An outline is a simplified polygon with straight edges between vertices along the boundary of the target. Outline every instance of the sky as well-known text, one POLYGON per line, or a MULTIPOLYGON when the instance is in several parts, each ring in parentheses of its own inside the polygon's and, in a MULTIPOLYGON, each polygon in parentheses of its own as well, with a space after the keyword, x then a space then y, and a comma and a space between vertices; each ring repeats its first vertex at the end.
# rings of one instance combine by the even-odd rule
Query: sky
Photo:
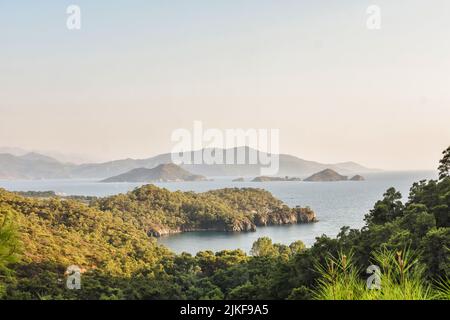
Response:
POLYGON ((17 147, 33 150, 48 150, 87 156, 96 161, 126 158, 143 158, 170 151, 174 144, 170 135, 178 128, 192 129, 194 121, 202 121, 204 128, 280 129, 280 151, 306 159, 329 163, 347 161, 354 161, 370 167, 392 170, 435 169, 442 152, 450 143, 450 2, 446 0, 347 0, 339 1, 317 0, 244 0, 98 1, 0 1, 0 146, 17 147), (73 3, 81 8, 81 30, 68 30, 66 8, 73 3), (381 30, 371 30, 366 27, 368 5, 378 5, 381 10, 381 30))

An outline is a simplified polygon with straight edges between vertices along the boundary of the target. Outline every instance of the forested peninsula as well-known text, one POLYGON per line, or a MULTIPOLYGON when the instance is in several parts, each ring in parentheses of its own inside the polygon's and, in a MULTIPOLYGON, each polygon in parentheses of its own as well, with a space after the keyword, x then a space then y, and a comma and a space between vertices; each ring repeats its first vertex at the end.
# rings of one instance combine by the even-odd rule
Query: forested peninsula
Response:
POLYGON ((231 232, 254 231, 260 226, 317 222, 315 213, 311 209, 298 207, 290 208, 274 197, 267 191, 261 189, 247 188, 230 188, 211 191, 203 193, 185 192, 174 192, 151 185, 146 185, 126 194, 122 194, 105 198, 100 198, 91 202, 91 207, 101 211, 107 211, 118 217, 130 222, 139 229, 145 231, 147 235, 157 237, 168 234, 193 231, 218 231, 231 232))

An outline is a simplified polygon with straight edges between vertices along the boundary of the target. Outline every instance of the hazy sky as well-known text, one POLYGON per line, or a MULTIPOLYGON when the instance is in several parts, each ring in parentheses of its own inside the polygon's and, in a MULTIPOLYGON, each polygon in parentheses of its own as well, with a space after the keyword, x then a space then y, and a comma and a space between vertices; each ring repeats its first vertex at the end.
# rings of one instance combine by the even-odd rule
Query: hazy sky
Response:
POLYGON ((0 1, 0 145, 83 154, 105 160, 127 157, 148 157, 172 149, 171 132, 178 128, 192 128, 193 120, 202 120, 206 128, 280 128, 280 150, 306 159, 324 162, 355 161, 367 166, 388 169, 435 169, 441 151, 450 144, 450 0, 358 0, 336 1, 264 0, 76 1, 0 1), (82 30, 70 32, 66 27, 66 8, 70 3, 81 6, 82 30), (366 8, 372 4, 379 5, 382 11, 381 30, 368 30, 366 8))

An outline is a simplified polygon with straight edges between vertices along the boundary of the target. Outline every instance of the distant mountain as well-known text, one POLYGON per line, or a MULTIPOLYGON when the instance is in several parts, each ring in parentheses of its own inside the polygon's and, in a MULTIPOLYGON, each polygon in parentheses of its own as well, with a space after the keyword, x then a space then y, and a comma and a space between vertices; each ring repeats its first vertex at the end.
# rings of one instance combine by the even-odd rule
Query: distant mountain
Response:
POLYGON ((349 180, 354 181, 363 181, 366 179, 362 176, 360 175, 356 175, 354 176, 349 180))
POLYGON ((123 174, 108 178, 101 182, 163 182, 186 181, 205 181, 206 177, 199 175, 194 175, 191 173, 172 163, 162 164, 152 169, 143 168, 139 168, 133 169, 123 174))
POLYGON ((31 152, 26 150, 25 149, 12 147, 0 147, 0 154, 10 154, 16 156, 21 156, 25 154, 31 152))
MULTIPOLYGON (((63 178, 94 179, 103 179, 123 174, 135 169, 142 168, 150 169, 162 164, 172 163, 172 155, 168 153, 145 159, 125 159, 100 163, 90 163, 78 165, 59 161, 53 157, 39 153, 34 152, 21 155, 0 154, 0 179, 52 179, 63 178)), ((242 151, 245 155, 244 164, 185 164, 179 166, 195 175, 211 177, 215 176, 252 177, 261 175, 261 164, 249 164, 250 152, 256 150, 244 147, 225 150, 221 149, 206 149, 187 153, 188 158, 193 159, 200 156, 204 153, 217 154, 223 154, 222 159, 224 163, 227 152, 236 154, 242 151)), ((302 159, 291 155, 281 154, 279 158, 279 171, 277 175, 281 177, 292 176, 304 178, 314 173, 328 168, 345 175, 353 175, 379 171, 367 168, 353 162, 348 162, 333 164, 326 164, 302 159)), ((266 153, 260 154, 267 157, 266 153)))
POLYGON ((33 152, 30 152, 19 157, 23 160, 29 161, 32 162, 32 161, 50 163, 59 164, 59 161, 51 157, 37 153, 33 152))
POLYGON ((363 173, 380 171, 382 170, 373 169, 369 169, 361 165, 354 162, 345 162, 341 163, 338 163, 330 166, 333 168, 339 168, 336 170, 342 173, 355 173, 355 172, 359 173, 363 173))
POLYGON ((347 176, 344 176, 339 174, 335 171, 331 169, 325 169, 325 170, 318 172, 307 178, 303 181, 316 182, 325 182, 340 181, 344 181, 348 179, 347 176))
MULTIPOLYGON (((121 174, 136 168, 153 168, 160 164, 173 162, 170 152, 150 158, 137 160, 133 159, 128 159, 112 161, 103 163, 85 164, 77 167, 72 171, 72 175, 77 178, 103 178, 121 174)), ((304 178, 316 172, 329 168, 334 170, 342 174, 352 175, 380 171, 375 169, 370 169, 353 162, 349 162, 334 164, 327 164, 301 159, 292 155, 280 154, 279 159, 279 171, 277 176, 295 176, 304 178)), ((180 166, 184 169, 195 174, 207 176, 232 176, 239 177, 260 176, 262 167, 258 164, 249 164, 249 154, 251 149, 247 147, 228 149, 235 154, 239 151, 245 152, 245 164, 184 164, 180 166)), ((193 159, 205 151, 209 153, 220 152, 223 156, 224 161, 227 150, 222 149, 206 149, 204 150, 188 152, 187 158, 193 159)), ((261 153, 266 157, 267 153, 261 153)))
POLYGON ((81 154, 69 153, 65 153, 54 151, 36 151, 36 152, 50 157, 60 162, 67 163, 71 163, 79 165, 85 163, 92 162, 93 160, 92 158, 81 154))
POLYGON ((28 153, 21 156, 16 156, 9 154, 0 154, 0 179, 55 179, 70 178, 74 165, 61 163, 52 158, 35 153, 28 153))
POLYGON ((0 155, 5 153, 10 154, 16 156, 22 156, 29 153, 43 155, 41 156, 46 156, 63 163, 69 163, 80 164, 89 162, 93 161, 92 158, 83 155, 71 153, 65 153, 54 151, 34 150, 28 150, 20 148, 10 147, 0 147, 0 155))

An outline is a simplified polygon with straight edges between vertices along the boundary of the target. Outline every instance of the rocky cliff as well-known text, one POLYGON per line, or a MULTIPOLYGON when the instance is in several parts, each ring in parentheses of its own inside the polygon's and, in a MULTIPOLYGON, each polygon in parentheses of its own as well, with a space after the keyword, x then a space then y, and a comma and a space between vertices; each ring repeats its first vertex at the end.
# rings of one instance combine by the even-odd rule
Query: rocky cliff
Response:
POLYGON ((277 225, 303 223, 309 223, 317 221, 314 213, 311 209, 298 207, 290 208, 267 191, 253 188, 231 188, 215 190, 203 193, 185 192, 174 192, 151 185, 147 185, 136 189, 128 193, 104 198, 99 198, 92 200, 91 206, 100 210, 110 212, 118 218, 132 223, 151 236, 158 237, 164 235, 183 232, 200 231, 244 232, 255 231, 258 226, 277 225))
POLYGON ((159 237, 167 235, 185 232, 208 231, 231 232, 255 232, 259 226, 281 225, 298 224, 313 223, 318 221, 315 212, 309 208, 298 207, 294 208, 284 207, 271 212, 251 212, 248 217, 233 220, 228 223, 223 223, 219 222, 215 225, 211 225, 204 228, 198 228, 187 226, 183 226, 172 228, 161 225, 152 225, 147 231, 147 235, 155 237, 159 237))

